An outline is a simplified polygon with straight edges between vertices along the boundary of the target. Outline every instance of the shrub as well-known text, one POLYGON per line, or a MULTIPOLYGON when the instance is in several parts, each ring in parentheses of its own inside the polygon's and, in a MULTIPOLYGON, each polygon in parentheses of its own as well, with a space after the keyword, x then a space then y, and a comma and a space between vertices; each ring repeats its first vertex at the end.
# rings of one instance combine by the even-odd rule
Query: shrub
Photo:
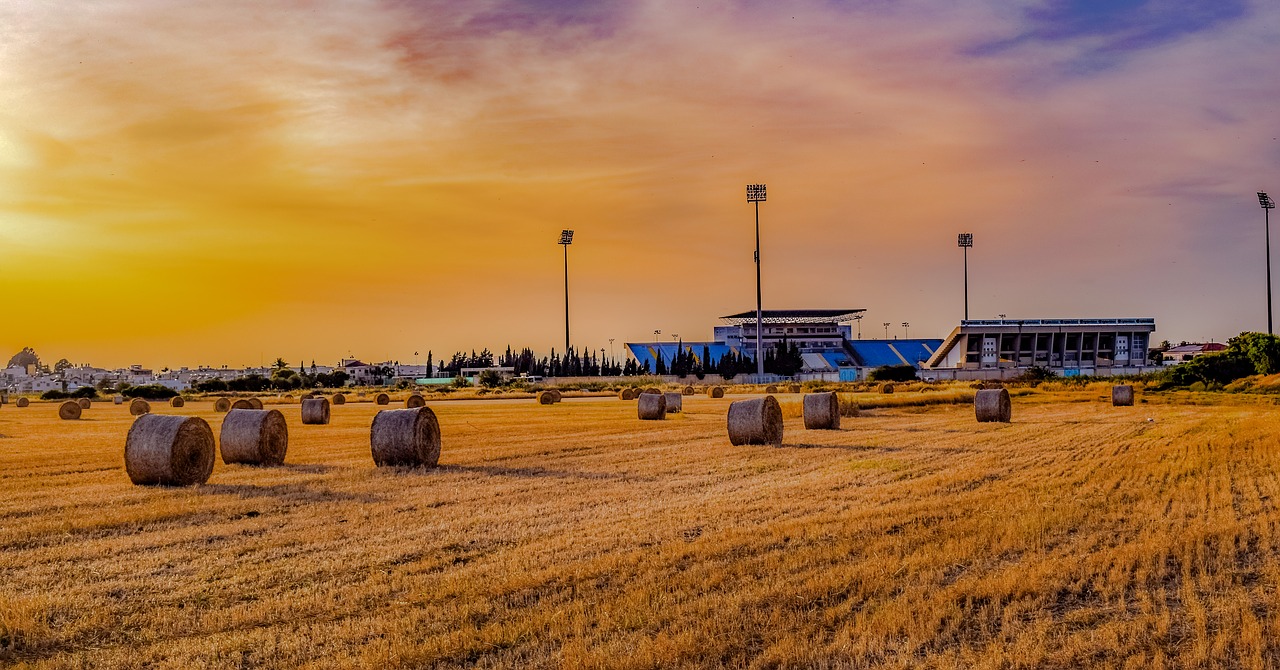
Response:
POLYGON ((470 382, 464 377, 459 375, 454 378, 452 382, 452 386, 456 388, 467 388, 471 386, 470 382))
POLYGON ((486 388, 497 388, 503 384, 503 377, 501 373, 495 370, 483 370, 478 376, 477 380, 479 385, 486 388))
POLYGON ((93 399, 99 397, 96 389, 92 387, 82 387, 70 394, 70 397, 75 398, 86 398, 93 399))
POLYGON ((915 366, 909 365, 894 365, 892 366, 883 366, 873 369, 868 376, 868 380, 873 382, 890 381, 912 381, 917 379, 915 366))
POLYGON ((180 395, 177 391, 167 387, 153 384, 153 385, 134 386, 124 390, 120 393, 127 398, 142 398, 146 400, 164 400, 180 395))
POLYGON ((61 400, 69 398, 70 394, 60 390, 50 390, 41 394, 40 398, 44 400, 61 400))
POLYGON ((206 393, 210 393, 225 392, 229 390, 227 382, 220 378, 214 378, 210 379, 202 380, 193 385, 196 391, 206 393))

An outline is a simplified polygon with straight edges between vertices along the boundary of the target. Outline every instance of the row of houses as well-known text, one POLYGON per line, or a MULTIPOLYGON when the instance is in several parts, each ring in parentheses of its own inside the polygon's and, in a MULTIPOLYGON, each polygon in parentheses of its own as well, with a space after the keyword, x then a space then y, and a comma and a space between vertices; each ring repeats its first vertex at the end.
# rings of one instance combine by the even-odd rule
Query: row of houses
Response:
MULTIPOLYGON (((211 379, 229 380, 254 375, 270 378, 276 369, 267 367, 232 368, 228 366, 167 369, 158 372, 140 365, 132 365, 126 368, 109 369, 86 365, 70 366, 58 372, 42 373, 33 365, 9 367, 0 371, 0 388, 15 393, 40 393, 53 390, 74 391, 83 387, 95 387, 125 383, 132 385, 160 385, 179 391, 186 391, 199 382, 211 379)), ((393 361, 366 363, 357 359, 344 359, 336 366, 315 365, 292 369, 309 374, 330 374, 337 370, 346 372, 349 384, 362 385, 410 380, 415 381, 436 376, 437 372, 430 370, 427 365, 406 365, 393 361)))

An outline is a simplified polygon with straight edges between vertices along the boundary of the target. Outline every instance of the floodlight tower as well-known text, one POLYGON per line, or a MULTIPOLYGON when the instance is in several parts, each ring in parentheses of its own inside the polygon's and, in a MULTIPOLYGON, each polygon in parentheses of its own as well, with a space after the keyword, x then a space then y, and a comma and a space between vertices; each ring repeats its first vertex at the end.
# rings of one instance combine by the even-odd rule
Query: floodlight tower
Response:
POLYGON ((902 326, 904 329, 904 339, 909 340, 909 332, 910 322, 902 322, 902 326))
POLYGON ((570 346, 569 309, 568 274, 567 257, 567 248, 572 243, 574 234, 573 230, 566 229, 562 231, 558 244, 564 247, 565 288, 565 320, 566 324, 565 341, 565 353, 567 356, 570 346))
POLYGON ((885 339, 888 340, 889 338, 889 328, 891 324, 890 322, 883 322, 883 326, 885 330, 885 339))
POLYGON ((1265 240, 1266 248, 1267 280, 1267 293, 1268 333, 1274 334, 1272 314, 1272 299, 1271 276, 1269 235, 1269 210, 1275 208, 1275 203, 1267 193, 1260 190, 1257 194, 1260 204, 1264 211, 1265 240))
POLYGON ((762 308, 761 285, 760 250, 759 217, 759 203, 766 201, 766 184, 748 184, 746 188, 747 201, 755 205, 755 237, 756 241, 755 260, 757 272, 757 290, 756 351, 757 375, 763 376, 764 372, 763 364, 764 360, 762 345, 762 308))
POLYGON ((973 237, 972 233, 960 233, 958 236, 958 246, 964 250, 964 320, 968 320, 969 311, 968 308, 968 286, 967 263, 967 250, 973 246, 973 237))
POLYGON ((853 318, 857 324, 858 331, 857 332, 857 339, 861 340, 861 334, 860 323, 864 316, 865 315, 854 315, 853 318))

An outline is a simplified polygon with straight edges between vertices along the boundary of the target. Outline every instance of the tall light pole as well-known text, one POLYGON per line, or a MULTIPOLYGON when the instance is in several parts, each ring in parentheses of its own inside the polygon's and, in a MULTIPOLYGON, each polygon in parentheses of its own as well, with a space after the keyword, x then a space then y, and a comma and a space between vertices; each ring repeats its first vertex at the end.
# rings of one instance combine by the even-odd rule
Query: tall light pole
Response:
POLYGON ((904 329, 904 339, 909 339, 909 329, 910 325, 909 322, 902 322, 902 326, 904 329))
POLYGON ((755 260, 757 272, 757 295, 756 350, 757 375, 763 376, 764 372, 763 364, 762 335, 762 309, 761 286, 760 249, 759 218, 759 203, 766 201, 766 184, 748 184, 746 188, 747 201, 755 205, 755 237, 756 241, 755 260))
POLYGON ((610 346, 609 350, 609 354, 611 361, 615 357, 614 352, 614 342, 616 338, 610 338, 608 339, 610 346))
POLYGON ((558 244, 564 247, 565 288, 565 353, 567 356, 570 346, 569 309, 568 275, 567 256, 567 247, 572 243, 574 234, 573 230, 566 229, 562 231, 558 244))
POLYGON ((857 337, 860 341, 861 335, 860 323, 864 315, 855 315, 853 318, 857 324, 857 337))
POLYGON ((968 303, 968 286, 967 263, 967 250, 973 246, 973 235, 970 233, 960 233, 958 236, 958 246, 963 249, 964 255, 964 320, 968 320, 969 316, 968 303))
POLYGON ((1270 255, 1269 232, 1269 210, 1275 208, 1275 203, 1266 192, 1260 191, 1257 194, 1260 204, 1264 211, 1264 215, 1267 273, 1267 291, 1268 333, 1274 334, 1272 315, 1272 297, 1271 278, 1270 255))
POLYGON ((885 339, 888 340, 889 338, 889 326, 892 324, 889 322, 883 322, 882 324, 885 330, 885 339))

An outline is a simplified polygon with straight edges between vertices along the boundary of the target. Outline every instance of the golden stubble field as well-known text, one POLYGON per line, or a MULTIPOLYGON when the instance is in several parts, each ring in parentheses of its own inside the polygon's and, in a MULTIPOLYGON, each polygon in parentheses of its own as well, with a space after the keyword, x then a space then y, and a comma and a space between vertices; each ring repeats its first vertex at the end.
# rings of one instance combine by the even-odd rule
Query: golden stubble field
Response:
MULTIPOLYGON (((280 406, 290 421, 287 467, 217 466, 208 485, 184 489, 133 487, 122 470, 123 441, 131 419, 124 407, 98 403, 79 421, 58 421, 55 404, 0 408, 0 664, 37 668, 660 667, 1112 668, 1273 667, 1280 665, 1279 408, 1270 404, 1192 405, 1160 402, 1118 409, 1096 399, 1036 394, 1014 399, 1014 424, 977 424, 968 405, 879 409, 846 420, 840 432, 805 431, 790 396, 785 447, 730 447, 723 424, 730 399, 685 398, 685 412, 662 423, 636 421, 634 402, 586 398, 546 407, 527 401, 432 402, 443 429, 442 468, 430 470, 375 470, 368 451, 372 404, 336 406, 330 426, 302 426, 297 405, 280 406)), ((217 432, 221 418, 206 401, 154 411, 203 416, 217 432)))

